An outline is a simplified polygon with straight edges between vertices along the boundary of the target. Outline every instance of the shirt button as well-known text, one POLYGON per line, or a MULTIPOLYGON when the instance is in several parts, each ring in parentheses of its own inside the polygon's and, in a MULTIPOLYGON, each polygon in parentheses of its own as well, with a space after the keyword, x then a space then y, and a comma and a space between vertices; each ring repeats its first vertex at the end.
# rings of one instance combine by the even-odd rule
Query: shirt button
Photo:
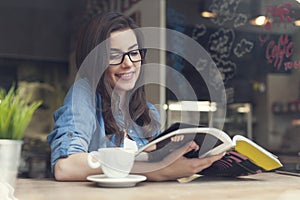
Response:
POLYGON ((67 137, 68 136, 70 138, 72 138, 73 134, 72 133, 68 133, 67 137))

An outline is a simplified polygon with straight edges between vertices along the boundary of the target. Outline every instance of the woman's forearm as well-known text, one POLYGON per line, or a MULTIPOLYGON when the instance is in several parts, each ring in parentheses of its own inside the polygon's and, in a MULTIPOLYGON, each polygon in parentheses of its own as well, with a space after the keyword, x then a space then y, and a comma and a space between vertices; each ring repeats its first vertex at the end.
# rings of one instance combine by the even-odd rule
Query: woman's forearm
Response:
POLYGON ((102 172, 101 168, 93 169, 89 167, 87 161, 87 157, 88 153, 77 153, 72 155, 71 155, 66 158, 60 158, 55 165, 54 170, 54 175, 56 180, 61 181, 81 181, 86 180, 86 177, 90 175, 103 173, 102 172))

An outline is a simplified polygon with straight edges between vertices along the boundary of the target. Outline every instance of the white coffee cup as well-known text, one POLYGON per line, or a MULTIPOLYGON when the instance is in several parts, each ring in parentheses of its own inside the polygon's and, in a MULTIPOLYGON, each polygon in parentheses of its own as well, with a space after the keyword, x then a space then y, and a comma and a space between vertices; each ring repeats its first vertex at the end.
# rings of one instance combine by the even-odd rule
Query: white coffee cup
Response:
POLYGON ((92 168, 97 168, 101 167, 101 168, 103 172, 107 177, 116 178, 120 178, 128 176, 132 168, 134 163, 135 155, 134 150, 125 148, 117 147, 115 148, 101 148, 96 151, 90 152, 88 155, 88 165, 92 168))

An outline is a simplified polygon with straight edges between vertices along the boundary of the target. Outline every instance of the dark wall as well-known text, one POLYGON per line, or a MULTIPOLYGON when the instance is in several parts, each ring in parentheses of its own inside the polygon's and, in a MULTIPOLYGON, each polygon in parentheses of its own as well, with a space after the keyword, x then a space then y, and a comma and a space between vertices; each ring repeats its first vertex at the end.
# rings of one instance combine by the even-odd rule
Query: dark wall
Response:
POLYGON ((83 4, 83 0, 14 0, 0 1, 0 11, 1 15, 0 20, 0 25, 1 29, 0 34, 0 57, 17 58, 30 58, 46 60, 53 60, 64 61, 68 60, 69 54, 71 36, 72 30, 73 20, 80 10, 84 8, 83 4))

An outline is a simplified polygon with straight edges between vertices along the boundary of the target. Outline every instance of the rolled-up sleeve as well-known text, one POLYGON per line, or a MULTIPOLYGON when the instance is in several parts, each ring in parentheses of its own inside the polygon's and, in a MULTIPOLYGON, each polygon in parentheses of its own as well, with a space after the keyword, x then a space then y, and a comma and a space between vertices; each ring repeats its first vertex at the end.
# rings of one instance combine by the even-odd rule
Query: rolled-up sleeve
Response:
POLYGON ((66 157, 72 154, 80 152, 87 152, 92 137, 97 125, 96 112, 95 92, 92 91, 87 81, 81 80, 76 82, 71 88, 66 96, 63 104, 54 114, 54 124, 53 131, 48 135, 47 140, 50 144, 51 150, 51 163, 52 169, 59 158, 66 157))

